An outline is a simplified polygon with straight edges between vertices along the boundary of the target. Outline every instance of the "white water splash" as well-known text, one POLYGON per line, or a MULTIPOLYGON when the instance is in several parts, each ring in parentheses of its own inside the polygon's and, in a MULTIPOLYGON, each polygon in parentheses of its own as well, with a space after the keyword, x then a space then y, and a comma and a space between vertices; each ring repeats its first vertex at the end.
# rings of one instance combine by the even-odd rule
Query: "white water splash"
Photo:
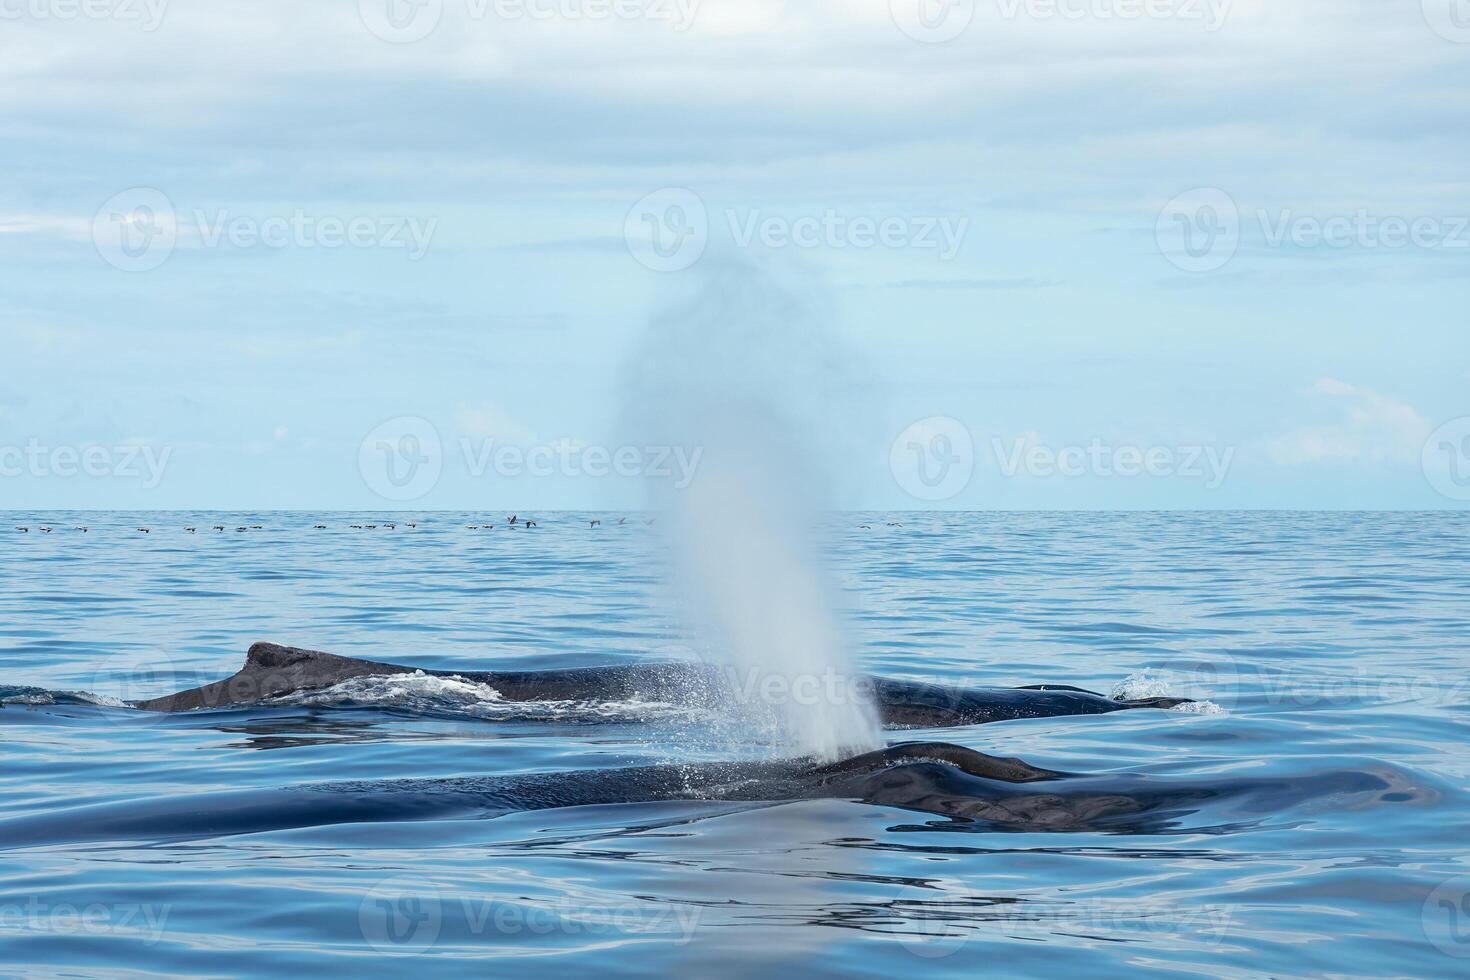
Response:
POLYGON ((103 695, 85 691, 67 692, 72 696, 89 703, 104 707, 123 708, 130 708, 134 707, 129 701, 110 695, 103 695))
POLYGON ((551 700, 507 701, 494 687, 456 675, 440 676, 417 671, 409 674, 379 675, 351 678, 327 688, 292 692, 270 700, 267 704, 318 707, 342 705, 381 707, 417 712, 457 715, 503 721, 640 722, 697 720, 702 714, 694 707, 637 699, 615 700, 551 700))
POLYGON ((55 704, 57 699, 49 692, 41 691, 0 696, 0 706, 16 705, 21 706, 31 706, 55 704))
POLYGON ((0 705, 35 706, 52 705, 72 701, 98 706, 116 708, 131 708, 132 704, 113 696, 96 694, 86 691, 67 691, 55 692, 37 688, 22 688, 0 693, 0 705))
MULTIPOLYGON (((1114 699, 1135 700, 1154 698, 1169 698, 1186 696, 1172 689, 1167 680, 1146 670, 1132 673, 1115 686, 1111 695, 1114 699)), ((1226 713, 1218 704, 1206 699, 1198 699, 1175 706, 1172 710, 1180 712, 1215 715, 1226 713)))

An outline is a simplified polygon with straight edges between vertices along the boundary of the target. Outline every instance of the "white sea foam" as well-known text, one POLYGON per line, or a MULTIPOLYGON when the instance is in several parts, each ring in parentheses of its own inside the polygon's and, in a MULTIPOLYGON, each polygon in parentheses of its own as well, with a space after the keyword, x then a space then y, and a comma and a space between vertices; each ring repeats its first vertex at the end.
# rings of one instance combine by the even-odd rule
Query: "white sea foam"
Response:
POLYGON ((130 708, 133 706, 128 702, 115 696, 98 694, 85 691, 70 692, 71 696, 88 703, 105 707, 130 708))
MULTIPOLYGON (((1172 689, 1167 679, 1145 670, 1132 673, 1116 685, 1111 693, 1113 699, 1133 700, 1180 697, 1189 696, 1172 689)), ((1207 699, 1197 699, 1190 702, 1175 706, 1172 710, 1187 713, 1210 714, 1225 714, 1224 710, 1217 704, 1207 699)))
POLYGON ((46 705, 75 701, 104 707, 125 708, 132 707, 128 702, 113 696, 96 694, 88 691, 68 691, 58 692, 35 688, 12 689, 10 693, 0 694, 0 705, 23 705, 27 706, 46 705))
POLYGON ((412 673, 351 678, 327 688, 292 692, 271 700, 268 704, 319 707, 339 705, 376 706, 421 712, 444 713, 493 720, 627 721, 632 722, 696 720, 705 714, 695 707, 640 699, 610 700, 549 700, 507 701, 495 687, 456 675, 442 676, 416 671, 412 673))
POLYGON ((47 705, 56 703, 55 698, 50 692, 42 691, 38 692, 30 692, 0 696, 0 705, 47 705))
POLYGON ((1212 701, 1206 700, 1196 700, 1174 706, 1171 710, 1186 713, 1192 713, 1212 715, 1221 715, 1226 713, 1224 709, 1212 701))

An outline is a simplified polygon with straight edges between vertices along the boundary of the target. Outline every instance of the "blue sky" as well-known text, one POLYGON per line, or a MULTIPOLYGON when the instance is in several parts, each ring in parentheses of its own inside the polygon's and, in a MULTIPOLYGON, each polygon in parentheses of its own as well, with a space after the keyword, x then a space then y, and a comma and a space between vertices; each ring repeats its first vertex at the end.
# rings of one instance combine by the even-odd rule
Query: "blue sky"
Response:
MULTIPOLYGON (((698 296, 721 267, 753 263, 821 299, 824 347, 765 335, 799 370, 768 375, 772 403, 802 402, 839 362, 843 432, 798 412, 844 506, 866 508, 1462 508, 1470 494, 1469 176, 1470 14, 1454 1, 1034 0, 860 2, 468 0, 361 0, 182 3, 105 0, 84 16, 65 0, 8 0, 0 6, 0 350, 0 508, 590 508, 639 506, 659 447, 628 405, 659 312, 698 296)), ((741 371, 739 334, 708 346, 741 371)))

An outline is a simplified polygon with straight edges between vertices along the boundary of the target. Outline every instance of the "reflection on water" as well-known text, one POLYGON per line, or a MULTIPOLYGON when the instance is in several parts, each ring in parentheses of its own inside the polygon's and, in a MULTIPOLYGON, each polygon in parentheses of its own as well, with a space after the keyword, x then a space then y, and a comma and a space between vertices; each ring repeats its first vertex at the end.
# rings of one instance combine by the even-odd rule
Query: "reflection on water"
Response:
MULTIPOLYGON (((0 958, 8 972, 97 973, 113 962, 175 975, 357 969, 370 954, 404 970, 482 976, 491 971, 726 974, 770 967, 877 975, 1189 973, 1217 976, 1460 976, 1467 819, 1466 521, 1453 515, 1234 515, 904 515, 901 529, 866 514, 840 533, 837 564, 867 670, 965 684, 1069 683, 1106 691, 1136 675, 1220 703, 1218 716, 1156 711, 1011 722, 961 731, 907 732, 1124 784, 1191 786, 1205 794, 1130 823, 1053 832, 843 800, 605 803, 474 818, 328 824, 184 842, 131 839, 0 851, 0 958)), ((213 793, 264 799, 280 787, 310 783, 574 772, 729 758, 728 741, 690 717, 574 723, 565 718, 487 718, 402 704, 296 705, 154 717, 109 705, 228 675, 254 639, 271 639, 436 668, 568 666, 626 660, 681 639, 657 596, 644 531, 607 524, 593 538, 582 515, 544 515, 536 535, 469 536, 460 515, 423 515, 415 536, 293 530, 345 516, 232 515, 222 523, 265 525, 257 534, 189 539, 166 526, 205 524, 212 515, 149 515, 150 536, 130 535, 142 517, 89 515, 90 535, 7 541, 0 555, 0 808, 59 826, 78 805, 187 807, 213 793)))

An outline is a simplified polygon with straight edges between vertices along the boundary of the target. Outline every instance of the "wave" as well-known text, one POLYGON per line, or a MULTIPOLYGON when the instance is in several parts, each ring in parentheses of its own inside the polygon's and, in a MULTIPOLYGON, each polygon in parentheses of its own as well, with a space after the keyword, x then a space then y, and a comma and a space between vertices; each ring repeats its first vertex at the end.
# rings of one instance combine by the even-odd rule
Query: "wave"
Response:
POLYGON ((55 691, 32 687, 14 687, 0 686, 0 707, 11 705, 23 706, 70 705, 87 705, 117 708, 126 708, 131 707, 127 702, 112 696, 100 695, 85 691, 55 691))

